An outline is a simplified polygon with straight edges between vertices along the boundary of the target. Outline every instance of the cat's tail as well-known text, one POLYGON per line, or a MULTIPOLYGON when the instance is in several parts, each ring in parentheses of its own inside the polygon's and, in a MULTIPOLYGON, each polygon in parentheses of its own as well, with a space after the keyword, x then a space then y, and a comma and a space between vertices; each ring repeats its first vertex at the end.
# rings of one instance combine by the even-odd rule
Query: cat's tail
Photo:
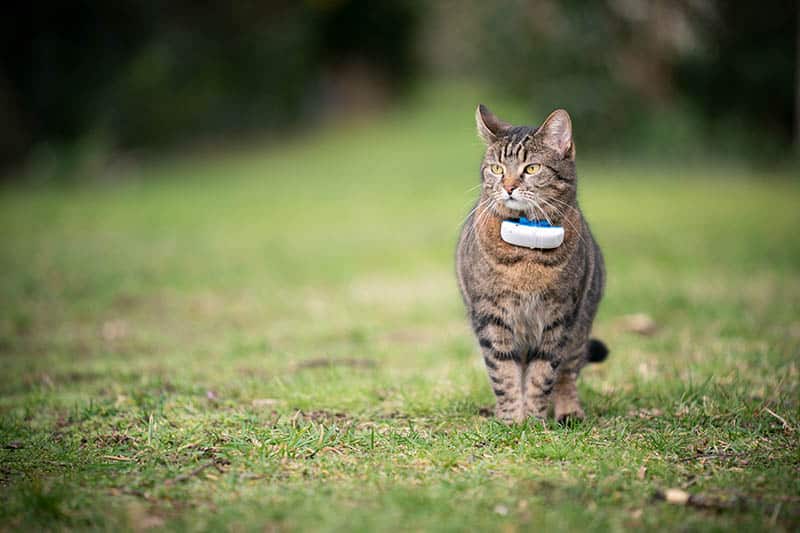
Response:
POLYGON ((605 360, 609 353, 607 346, 600 340, 593 338, 589 340, 587 352, 587 358, 590 363, 599 363, 605 360))

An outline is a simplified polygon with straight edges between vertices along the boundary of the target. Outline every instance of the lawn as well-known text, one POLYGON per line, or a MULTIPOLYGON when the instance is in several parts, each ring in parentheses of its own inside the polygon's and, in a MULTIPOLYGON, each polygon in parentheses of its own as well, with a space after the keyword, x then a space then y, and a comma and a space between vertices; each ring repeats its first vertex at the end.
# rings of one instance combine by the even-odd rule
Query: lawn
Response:
POLYGON ((364 122, 217 150, 198 150, 163 161, 118 169, 110 178, 55 185, 7 186, 0 197, 0 530, 38 529, 319 530, 620 530, 633 527, 673 530, 797 530, 800 526, 800 405, 798 362, 800 327, 800 181, 789 174, 746 165, 642 164, 592 160, 578 152, 581 204, 605 253, 610 280, 594 331, 612 350, 606 363, 586 368, 579 383, 588 419, 570 427, 536 423, 506 428, 486 413, 494 400, 454 282, 453 256, 458 229, 474 198, 481 147, 473 127, 475 92, 455 90, 424 93, 399 110, 364 122), (627 315, 648 314, 657 328, 645 336, 630 329, 627 315), (666 489, 682 489, 693 496, 686 504, 668 503, 655 496, 666 489))

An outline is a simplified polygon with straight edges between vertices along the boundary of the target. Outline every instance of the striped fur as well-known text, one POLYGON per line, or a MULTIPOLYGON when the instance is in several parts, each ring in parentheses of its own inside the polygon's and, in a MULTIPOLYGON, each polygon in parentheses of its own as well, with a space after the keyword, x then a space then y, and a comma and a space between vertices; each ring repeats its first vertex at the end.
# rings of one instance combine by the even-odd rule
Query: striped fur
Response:
POLYGON ((516 127, 501 121, 481 105, 476 115, 479 133, 488 146, 481 167, 481 197, 463 225, 457 249, 458 281, 496 398, 496 416, 507 423, 520 422, 529 417, 545 418, 551 403, 558 421, 584 417, 575 382, 581 369, 589 361, 604 358, 608 351, 600 341, 588 338, 604 286, 605 272, 602 254, 577 206, 576 194, 575 149, 572 140, 570 118, 564 110, 555 111, 539 128, 516 127), (565 228, 565 239, 560 247, 550 250, 533 250, 511 245, 500 239, 500 225, 503 219, 521 216, 548 220, 565 228), (537 163, 539 171, 532 175, 526 174, 525 167, 537 163), (492 172, 493 165, 503 165, 502 176, 492 172))

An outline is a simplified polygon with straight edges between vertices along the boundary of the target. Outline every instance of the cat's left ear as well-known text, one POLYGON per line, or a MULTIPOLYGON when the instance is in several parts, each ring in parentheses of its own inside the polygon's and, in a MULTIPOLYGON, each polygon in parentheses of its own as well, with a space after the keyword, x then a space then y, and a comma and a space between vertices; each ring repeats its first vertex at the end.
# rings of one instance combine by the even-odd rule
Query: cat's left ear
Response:
POLYGON ((500 119, 495 115, 485 106, 480 104, 476 110, 476 121, 479 137, 488 145, 492 144, 507 130, 512 127, 510 124, 500 119))
POLYGON ((562 158, 575 159, 575 149, 572 137, 572 126, 569 114, 564 109, 557 109, 549 115, 537 132, 542 138, 544 144, 558 153, 562 158))

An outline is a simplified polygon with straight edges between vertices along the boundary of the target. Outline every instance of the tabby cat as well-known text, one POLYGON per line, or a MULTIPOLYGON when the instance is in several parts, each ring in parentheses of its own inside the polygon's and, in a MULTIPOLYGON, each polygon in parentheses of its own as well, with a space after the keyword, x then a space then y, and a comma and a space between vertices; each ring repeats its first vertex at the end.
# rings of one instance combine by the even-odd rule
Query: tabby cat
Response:
POLYGON ((463 226, 457 249, 457 269, 459 286, 481 349, 496 400, 495 415, 506 423, 522 422, 529 417, 546 419, 551 398, 558 422, 584 417, 575 382, 581 369, 587 362, 603 361, 609 351, 601 341, 588 338, 604 286, 605 270, 602 255, 577 204, 575 157, 571 120, 566 110, 555 110, 539 128, 514 126, 499 119, 481 104, 476 111, 478 133, 487 146, 481 167, 481 196, 463 226), (533 249, 512 245, 501 239, 500 228, 502 220, 520 217, 542 220, 564 228, 564 242, 554 249, 533 249))

